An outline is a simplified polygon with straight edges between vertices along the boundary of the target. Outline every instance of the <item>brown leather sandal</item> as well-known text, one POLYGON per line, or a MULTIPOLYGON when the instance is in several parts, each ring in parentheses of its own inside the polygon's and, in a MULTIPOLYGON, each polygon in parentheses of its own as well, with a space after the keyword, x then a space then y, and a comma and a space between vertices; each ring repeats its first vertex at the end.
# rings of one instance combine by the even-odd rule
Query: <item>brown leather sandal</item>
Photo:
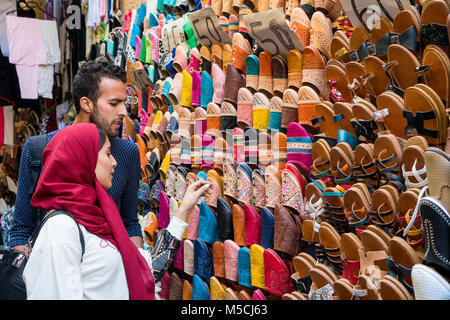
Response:
POLYGON ((374 156, 374 148, 372 143, 360 143, 355 149, 355 165, 353 168, 353 177, 357 183, 361 182, 365 184, 368 189, 371 193, 375 191, 379 186, 378 181, 378 172, 375 161, 374 156))

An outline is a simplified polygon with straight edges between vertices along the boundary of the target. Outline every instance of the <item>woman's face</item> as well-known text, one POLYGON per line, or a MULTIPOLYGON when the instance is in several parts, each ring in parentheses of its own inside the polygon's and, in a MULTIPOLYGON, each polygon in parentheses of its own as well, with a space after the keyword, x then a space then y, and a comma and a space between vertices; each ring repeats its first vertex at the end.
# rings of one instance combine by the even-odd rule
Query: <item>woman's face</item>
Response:
POLYGON ((100 184, 106 189, 110 189, 112 185, 112 180, 114 169, 117 165, 117 163, 110 151, 110 146, 111 148, 110 142, 108 138, 106 138, 105 142, 100 150, 98 154, 98 158, 96 167, 95 171, 96 177, 100 184))

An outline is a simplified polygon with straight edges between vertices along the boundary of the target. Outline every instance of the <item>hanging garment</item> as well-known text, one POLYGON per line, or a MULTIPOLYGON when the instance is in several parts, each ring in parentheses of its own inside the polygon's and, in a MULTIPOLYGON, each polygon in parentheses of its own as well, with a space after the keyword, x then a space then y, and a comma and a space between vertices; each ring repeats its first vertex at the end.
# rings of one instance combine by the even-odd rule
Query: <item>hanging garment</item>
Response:
POLYGON ((51 20, 39 20, 39 23, 41 30, 46 50, 47 62, 45 65, 39 65, 38 86, 38 92, 39 96, 49 99, 53 98, 52 92, 54 80, 54 64, 61 62, 61 57, 57 26, 55 21, 51 20))
POLYGON ((14 111, 13 106, 2 106, 0 109, 0 146, 7 145, 13 145, 14 143, 14 111))

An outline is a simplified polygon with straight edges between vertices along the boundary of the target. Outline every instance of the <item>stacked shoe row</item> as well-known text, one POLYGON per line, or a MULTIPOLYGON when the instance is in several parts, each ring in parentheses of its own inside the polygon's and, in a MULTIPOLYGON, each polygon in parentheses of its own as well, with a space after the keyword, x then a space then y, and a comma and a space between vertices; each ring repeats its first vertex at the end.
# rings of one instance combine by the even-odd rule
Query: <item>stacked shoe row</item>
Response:
POLYGON ((135 141, 140 151, 142 176, 139 203, 146 243, 152 246, 159 228, 166 228, 182 200, 187 186, 198 179, 208 180, 212 186, 188 218, 188 228, 173 264, 162 280, 160 296, 165 299, 291 299, 422 299, 427 288, 423 282, 434 271, 435 287, 449 287, 442 275, 448 276, 448 214, 450 197, 445 186, 450 171, 448 156, 443 151, 448 138, 449 65, 447 27, 448 5, 440 0, 435 0, 403 10, 393 19, 380 18, 371 30, 361 26, 353 28, 339 1, 213 1, 209 3, 198 1, 158 1, 150 16, 143 14, 133 20, 129 13, 123 22, 134 41, 127 46, 126 65, 130 94, 137 93, 130 110, 139 110, 139 124, 125 118, 124 137, 135 141), (271 54, 249 36, 243 16, 282 7, 288 24, 304 46, 291 50, 286 57, 271 54), (187 15, 210 5, 219 17, 220 27, 231 37, 231 43, 204 46, 197 41, 187 15), (161 31, 165 23, 184 18, 185 43, 176 46, 161 60, 161 31), (137 90, 133 72, 140 69, 147 71, 151 84, 147 93, 137 90))

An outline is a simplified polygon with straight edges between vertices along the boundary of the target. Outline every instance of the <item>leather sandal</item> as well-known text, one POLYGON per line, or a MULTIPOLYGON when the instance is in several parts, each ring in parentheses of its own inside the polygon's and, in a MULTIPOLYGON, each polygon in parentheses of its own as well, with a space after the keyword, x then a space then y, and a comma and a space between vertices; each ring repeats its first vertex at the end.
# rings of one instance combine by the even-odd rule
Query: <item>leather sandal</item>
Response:
POLYGON ((319 238, 320 244, 325 254, 324 256, 325 260, 321 261, 330 265, 336 273, 340 274, 343 270, 343 267, 341 259, 342 250, 341 243, 341 236, 332 225, 326 222, 321 222, 319 230, 319 238))
POLYGON ((360 272, 360 257, 359 250, 364 249, 363 245, 361 241, 356 234, 352 233, 344 233, 341 238, 342 251, 341 258, 342 264, 344 268, 342 275, 342 278, 348 279, 352 285, 357 285, 358 279, 360 272))
POLYGON ((423 66, 431 66, 424 71, 424 82, 435 91, 444 102, 448 108, 450 104, 450 87, 449 83, 450 79, 450 63, 448 55, 439 47, 434 45, 428 45, 425 49, 423 53, 423 66))
POLYGON ((373 144, 369 143, 362 143, 357 146, 354 153, 355 155, 355 165, 353 168, 353 178, 356 182, 365 184, 369 192, 374 192, 378 187, 378 173, 375 162, 374 157, 373 144))
POLYGON ((354 163, 355 165, 354 153, 351 147, 348 143, 344 142, 339 142, 335 147, 331 148, 330 153, 330 158, 331 170, 334 180, 336 184, 350 185, 353 183, 352 178, 354 163))
POLYGON ((395 278, 389 275, 387 275, 380 280, 380 296, 382 300, 412 300, 411 296, 401 282, 395 278))
POLYGON ((444 1, 431 1, 423 7, 421 15, 421 23, 422 27, 421 34, 421 39, 424 46, 425 47, 430 44, 439 45, 444 51, 448 53, 449 40, 448 35, 445 29, 447 24, 447 17, 449 13, 449 9, 448 4, 444 1))
POLYGON ((378 226, 388 233, 392 235, 396 233, 398 227, 397 212, 397 206, 399 198, 399 194, 397 190, 394 186, 390 185, 383 185, 373 193, 372 200, 372 208, 370 212, 369 210, 370 222, 378 226))
POLYGON ((369 192, 365 184, 361 183, 358 183, 354 185, 344 193, 344 199, 345 213, 350 225, 357 234, 361 233, 367 226, 369 222, 369 218, 368 213, 371 207, 371 199, 366 199, 361 189, 364 188, 367 192, 369 192))
POLYGON ((303 294, 307 294, 309 293, 312 281, 310 275, 311 270, 313 269, 316 264, 316 260, 310 255, 304 252, 303 252, 293 257, 292 262, 294 266, 295 273, 291 275, 291 279, 293 283, 293 289, 303 294))
POLYGON ((349 39, 345 33, 343 31, 337 30, 334 34, 332 40, 331 38, 330 47, 330 57, 339 61, 346 63, 350 62, 349 52, 351 51, 350 48, 350 43, 349 39))
POLYGON ((339 126, 334 120, 335 113, 334 115, 333 105, 329 102, 323 101, 325 102, 320 103, 315 106, 315 118, 310 121, 314 126, 319 127, 321 131, 325 134, 325 136, 333 139, 337 139, 337 131, 339 126))
POLYGON ((311 278, 312 282, 308 296, 308 300, 332 300, 334 292, 333 285, 338 279, 332 270, 327 266, 318 262, 310 273, 311 278))
POLYGON ((342 278, 336 281, 333 285, 334 293, 333 300, 351 300, 351 299, 353 295, 353 290, 354 286, 348 279, 342 278))
POLYGON ((414 213, 417 209, 420 190, 421 189, 413 188, 406 191, 400 195, 398 206, 398 220, 400 224, 398 236, 403 237, 408 243, 418 254, 420 256, 424 258, 424 254, 422 249, 425 243, 423 228, 421 219, 420 215, 414 215, 414 213))
MULTIPOLYGON (((384 231, 379 227, 375 225, 369 225, 366 229, 362 231, 359 235, 364 246, 364 250, 360 250, 361 274, 369 274, 373 270, 372 266, 376 266, 376 270, 380 270, 382 273, 386 273, 388 270, 386 263, 386 258, 388 254, 389 248, 389 243, 391 238, 388 233, 384 231)), ((377 278, 380 279, 382 275, 378 275, 377 278)))
MULTIPOLYGON (((342 98, 349 102, 353 100, 353 93, 351 89, 349 89, 345 69, 337 66, 337 65, 330 64, 331 60, 329 60, 327 65, 325 69, 325 75, 326 81, 330 83, 332 82, 336 86, 337 94, 341 95, 334 99, 335 100, 338 98, 342 101, 342 98)), ((336 102, 338 101, 333 101, 333 95, 332 98, 332 102, 336 102)))
POLYGON ((362 274, 358 277, 358 281, 356 285, 354 286, 352 300, 381 300, 378 289, 376 283, 374 283, 373 279, 368 276, 364 274, 362 274))
POLYGON ((322 193, 324 192, 327 186, 322 180, 313 180, 312 178, 312 182, 308 183, 305 188, 305 207, 304 212, 300 215, 303 220, 308 219, 312 219, 313 215, 317 215, 317 211, 321 210, 323 207, 322 193))
POLYGON ((405 180, 405 185, 407 189, 414 188, 421 188, 428 184, 424 154, 425 149, 428 148, 428 144, 425 138, 421 136, 417 136, 411 138, 407 141, 403 150, 403 154, 402 159, 403 162, 402 167, 402 174, 405 180))
POLYGON ((328 143, 325 139, 319 139, 313 143, 312 150, 312 159, 313 159, 311 176, 315 179, 319 179, 323 181, 327 186, 333 186, 334 184, 333 178, 331 170, 330 153, 331 149, 328 143))
POLYGON ((345 216, 345 210, 343 197, 345 193, 339 190, 341 189, 327 187, 322 194, 322 197, 324 205, 324 210, 322 214, 324 220, 333 225, 340 234, 345 233, 350 231, 347 218, 345 216))

